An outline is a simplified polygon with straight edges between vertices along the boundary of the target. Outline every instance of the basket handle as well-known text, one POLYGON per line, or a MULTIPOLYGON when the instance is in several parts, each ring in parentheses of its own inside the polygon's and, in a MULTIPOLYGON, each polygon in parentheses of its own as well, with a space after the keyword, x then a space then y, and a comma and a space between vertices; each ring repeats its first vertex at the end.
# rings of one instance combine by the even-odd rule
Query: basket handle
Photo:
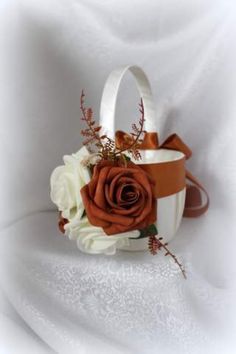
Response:
POLYGON ((114 139, 115 133, 115 112, 118 93, 121 81, 126 72, 130 71, 133 75, 135 79, 136 85, 140 95, 143 101, 144 108, 145 122, 145 130, 151 132, 156 131, 155 112, 155 107, 151 87, 148 79, 145 73, 140 67, 131 65, 132 66, 124 66, 116 69, 110 73, 105 84, 102 96, 100 110, 100 125, 106 129, 106 133, 110 138, 114 139))

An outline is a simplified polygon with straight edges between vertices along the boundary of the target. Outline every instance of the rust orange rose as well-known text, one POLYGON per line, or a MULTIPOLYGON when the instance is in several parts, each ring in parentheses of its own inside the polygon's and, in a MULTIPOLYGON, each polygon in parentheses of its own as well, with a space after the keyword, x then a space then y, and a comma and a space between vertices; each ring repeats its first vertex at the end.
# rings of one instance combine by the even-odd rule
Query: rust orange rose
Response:
POLYGON ((140 167, 131 162, 127 163, 127 167, 121 166, 110 161, 103 160, 95 166, 91 181, 81 189, 81 194, 88 219, 92 225, 102 227, 104 231, 107 235, 111 235, 128 231, 145 228, 156 221, 156 200, 154 196, 154 182, 146 172, 140 167))

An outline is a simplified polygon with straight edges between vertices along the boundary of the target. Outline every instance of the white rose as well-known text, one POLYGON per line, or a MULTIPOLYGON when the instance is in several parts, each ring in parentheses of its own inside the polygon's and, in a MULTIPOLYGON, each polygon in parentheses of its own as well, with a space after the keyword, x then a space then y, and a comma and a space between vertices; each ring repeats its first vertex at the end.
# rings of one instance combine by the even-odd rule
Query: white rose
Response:
POLYGON ((109 236, 105 234, 102 228, 93 226, 90 224, 87 217, 83 217, 80 221, 76 218, 75 218, 64 226, 65 233, 69 238, 77 241, 77 245, 79 249, 83 252, 93 254, 102 254, 111 255, 115 254, 117 247, 129 246, 129 237, 135 238, 139 236, 139 230, 132 231, 109 236))
POLYGON ((86 148, 82 147, 76 154, 68 155, 64 156, 63 160, 65 165, 57 167, 52 173, 50 182, 51 188, 51 194, 50 192, 51 199, 57 206, 62 213, 62 217, 66 219, 71 220, 76 216, 76 218, 80 219, 83 213, 84 209, 80 192, 81 188, 90 181, 90 175, 89 170, 82 160, 89 158, 90 154, 86 148))

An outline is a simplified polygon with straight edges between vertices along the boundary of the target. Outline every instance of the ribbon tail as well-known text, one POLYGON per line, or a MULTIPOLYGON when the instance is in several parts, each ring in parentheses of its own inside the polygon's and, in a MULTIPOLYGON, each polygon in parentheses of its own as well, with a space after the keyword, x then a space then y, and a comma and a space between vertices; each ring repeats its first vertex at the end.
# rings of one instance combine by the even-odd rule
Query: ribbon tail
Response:
POLYGON ((190 181, 191 181, 192 184, 188 184, 187 186, 186 193, 186 199, 184 211, 183 216, 186 217, 196 217, 200 216, 208 210, 210 202, 209 197, 209 196, 206 190, 197 179, 197 178, 192 175, 187 169, 186 172, 186 179, 190 181), (202 205, 201 191, 205 194, 206 198, 206 202, 202 205))

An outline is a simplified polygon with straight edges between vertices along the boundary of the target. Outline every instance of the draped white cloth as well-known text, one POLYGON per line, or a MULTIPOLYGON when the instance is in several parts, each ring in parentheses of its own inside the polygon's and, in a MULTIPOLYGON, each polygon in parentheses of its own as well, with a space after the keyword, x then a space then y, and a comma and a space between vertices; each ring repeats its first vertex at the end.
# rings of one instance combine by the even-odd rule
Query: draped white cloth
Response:
MULTIPOLYGON (((234 1, 216 0, 180 1, 133 1, 57 0, 35 2, 27 0, 11 0, 0 3, 0 36, 1 202, 1 285, 4 295, 0 304, 1 314, 0 349, 5 353, 120 353, 192 353, 235 353, 235 245, 236 168, 235 164, 236 90, 236 6, 234 1), (49 198, 49 179, 52 169, 61 163, 63 155, 77 151, 81 143, 79 98, 81 90, 85 89, 88 104, 92 106, 98 119, 100 99, 104 83, 110 71, 118 66, 133 63, 143 67, 151 81, 157 109, 157 123, 161 140, 176 131, 193 150, 193 156, 187 165, 191 172, 200 178, 210 194, 211 206, 207 214, 197 219, 185 219, 170 247, 186 266, 188 279, 184 280, 172 260, 160 255, 155 257, 141 252, 135 253, 119 252, 113 257, 84 255, 78 251, 75 244, 59 234, 56 224, 57 215, 49 198)), ((137 107, 139 100, 132 81, 128 77, 122 85, 117 113, 118 127, 128 131, 131 122, 138 118, 137 107)))

